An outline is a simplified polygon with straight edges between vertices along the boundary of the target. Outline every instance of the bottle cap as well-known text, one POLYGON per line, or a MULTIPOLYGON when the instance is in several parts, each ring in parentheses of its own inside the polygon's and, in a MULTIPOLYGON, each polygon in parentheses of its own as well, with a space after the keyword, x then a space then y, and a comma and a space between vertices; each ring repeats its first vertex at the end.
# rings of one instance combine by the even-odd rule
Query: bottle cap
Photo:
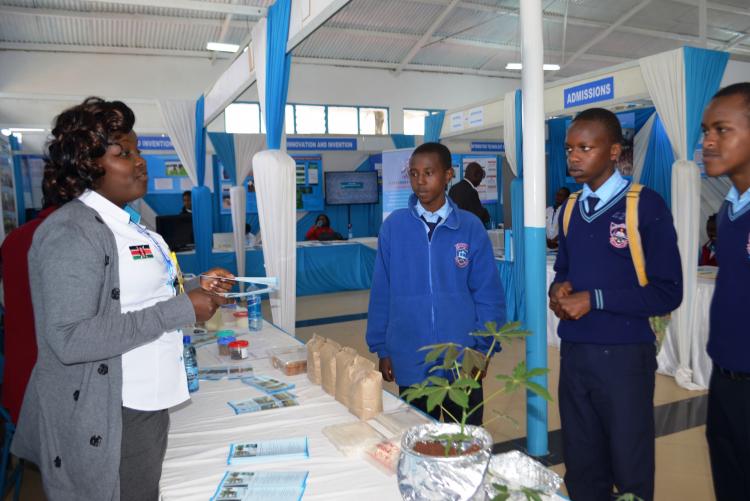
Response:
POLYGON ((234 330, 228 329, 227 330, 223 330, 216 332, 215 336, 218 338, 226 337, 230 336, 234 336, 235 332, 234 330))
POLYGON ((183 344, 190 344, 191 342, 191 337, 188 335, 184 335, 183 338, 183 344))

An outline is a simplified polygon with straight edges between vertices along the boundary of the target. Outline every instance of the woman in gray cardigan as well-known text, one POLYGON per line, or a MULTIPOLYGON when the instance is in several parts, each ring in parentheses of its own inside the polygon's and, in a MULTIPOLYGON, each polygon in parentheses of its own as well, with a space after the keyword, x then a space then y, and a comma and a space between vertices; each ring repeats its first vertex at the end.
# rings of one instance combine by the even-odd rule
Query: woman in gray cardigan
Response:
MULTIPOLYGON (((91 98, 57 116, 45 169, 44 185, 68 201, 42 224, 36 232, 29 255, 30 280, 38 343, 38 358, 26 392, 12 449, 13 454, 39 465, 46 495, 51 500, 156 500, 168 426, 167 409, 152 412, 128 409, 123 404, 123 356, 157 341, 162 355, 137 361, 145 374, 169 371, 165 401, 187 398, 184 373, 175 375, 175 368, 182 368, 180 328, 208 319, 225 300, 214 292, 229 290, 229 283, 209 278, 189 285, 185 294, 176 294, 169 281, 175 278, 162 238, 129 219, 124 210, 127 204, 145 195, 147 187, 146 163, 138 151, 132 111, 123 103, 91 98), (146 268, 167 279, 157 283, 162 293, 156 297, 144 278, 120 273, 132 253, 132 260, 143 258, 146 268), (122 247, 127 231, 138 231, 146 244, 122 247), (168 366, 148 367, 149 363, 163 362, 164 345, 173 357, 168 366), (125 308, 126 296, 147 303, 145 307, 125 308)), ((226 270, 214 269, 210 273, 214 276, 232 277, 226 270)))

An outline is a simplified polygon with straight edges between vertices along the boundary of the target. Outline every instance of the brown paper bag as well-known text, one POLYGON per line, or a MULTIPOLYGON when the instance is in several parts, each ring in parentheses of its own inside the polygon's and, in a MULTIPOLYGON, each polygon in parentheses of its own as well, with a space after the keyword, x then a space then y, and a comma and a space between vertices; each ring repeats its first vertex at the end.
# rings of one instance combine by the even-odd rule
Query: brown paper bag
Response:
POLYGON ((356 355, 347 363, 348 356, 342 356, 341 351, 337 357, 336 399, 349 408, 350 404, 350 395, 355 373, 362 371, 374 370, 374 363, 366 358, 356 355), (341 357, 341 365, 339 362, 341 357))
POLYGON ((328 339, 326 343, 322 347, 320 351, 321 375, 321 384, 324 390, 331 395, 335 395, 336 385, 336 354, 340 351, 341 347, 340 344, 332 340, 328 339))
POLYGON ((351 385, 351 374, 350 370, 355 360, 358 356, 356 350, 348 347, 344 347, 336 354, 336 371, 335 396, 336 400, 348 407, 349 389, 351 385))
POLYGON ((325 337, 314 334, 310 341, 306 344, 307 350, 307 365, 308 369, 307 372, 308 378, 312 383, 320 385, 321 383, 321 373, 320 350, 327 340, 325 337))
POLYGON ((379 371, 373 370, 365 370, 363 371, 357 371, 354 375, 350 395, 350 402, 349 411, 362 420, 367 420, 376 416, 381 413, 383 409, 382 396, 382 375, 379 371))

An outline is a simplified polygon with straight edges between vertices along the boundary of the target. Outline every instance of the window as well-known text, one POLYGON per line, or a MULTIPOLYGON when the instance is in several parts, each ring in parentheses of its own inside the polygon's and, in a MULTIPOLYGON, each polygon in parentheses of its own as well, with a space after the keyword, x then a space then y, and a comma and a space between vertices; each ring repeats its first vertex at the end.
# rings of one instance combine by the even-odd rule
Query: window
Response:
POLYGON ((260 133, 260 111, 258 103, 234 103, 227 106, 224 112, 225 122, 225 131, 228 133, 260 133))
POLYGON ((385 108, 367 108, 359 107, 359 133, 365 135, 381 135, 389 133, 388 118, 388 110, 385 108))
POLYGON ((288 103, 285 107, 285 130, 286 134, 294 134, 295 128, 294 105, 288 103))
POLYGON ((358 134, 358 111, 356 107, 350 107, 328 106, 328 134, 358 134))
POLYGON ((403 109, 403 126, 404 134, 411 135, 418 135, 423 136, 425 126, 424 121, 425 117, 429 116, 430 112, 426 110, 403 109))
POLYGON ((326 134, 326 119, 325 106, 303 105, 294 105, 295 127, 297 134, 326 134))

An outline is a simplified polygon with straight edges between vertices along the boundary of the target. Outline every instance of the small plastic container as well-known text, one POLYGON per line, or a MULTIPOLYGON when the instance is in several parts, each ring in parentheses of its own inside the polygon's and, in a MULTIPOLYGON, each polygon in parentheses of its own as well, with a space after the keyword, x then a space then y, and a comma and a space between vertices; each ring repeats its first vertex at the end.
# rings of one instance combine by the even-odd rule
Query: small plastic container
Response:
POLYGON ((307 372, 307 350, 304 345, 299 347, 277 348, 266 351, 271 358, 272 365, 283 372, 286 376, 291 376, 307 372))
POLYGON ((232 336, 228 336, 224 337, 217 338, 218 352, 220 356, 230 356, 229 344, 236 341, 236 338, 232 336))
POLYGON ((237 328, 244 329, 248 328, 248 311, 236 311, 233 315, 237 328))
POLYGON ((234 337, 235 335, 235 331, 230 329, 225 329, 227 330, 221 330, 216 332, 215 334, 216 338, 230 337, 234 337))
POLYGON ((221 317, 223 325, 230 326, 234 325, 234 318, 233 314, 238 310, 236 304, 227 304, 220 306, 218 311, 221 313, 221 317))
POLYGON ((229 350, 231 359, 236 360, 248 359, 248 349, 249 343, 245 340, 232 341, 234 342, 229 343, 229 350))

